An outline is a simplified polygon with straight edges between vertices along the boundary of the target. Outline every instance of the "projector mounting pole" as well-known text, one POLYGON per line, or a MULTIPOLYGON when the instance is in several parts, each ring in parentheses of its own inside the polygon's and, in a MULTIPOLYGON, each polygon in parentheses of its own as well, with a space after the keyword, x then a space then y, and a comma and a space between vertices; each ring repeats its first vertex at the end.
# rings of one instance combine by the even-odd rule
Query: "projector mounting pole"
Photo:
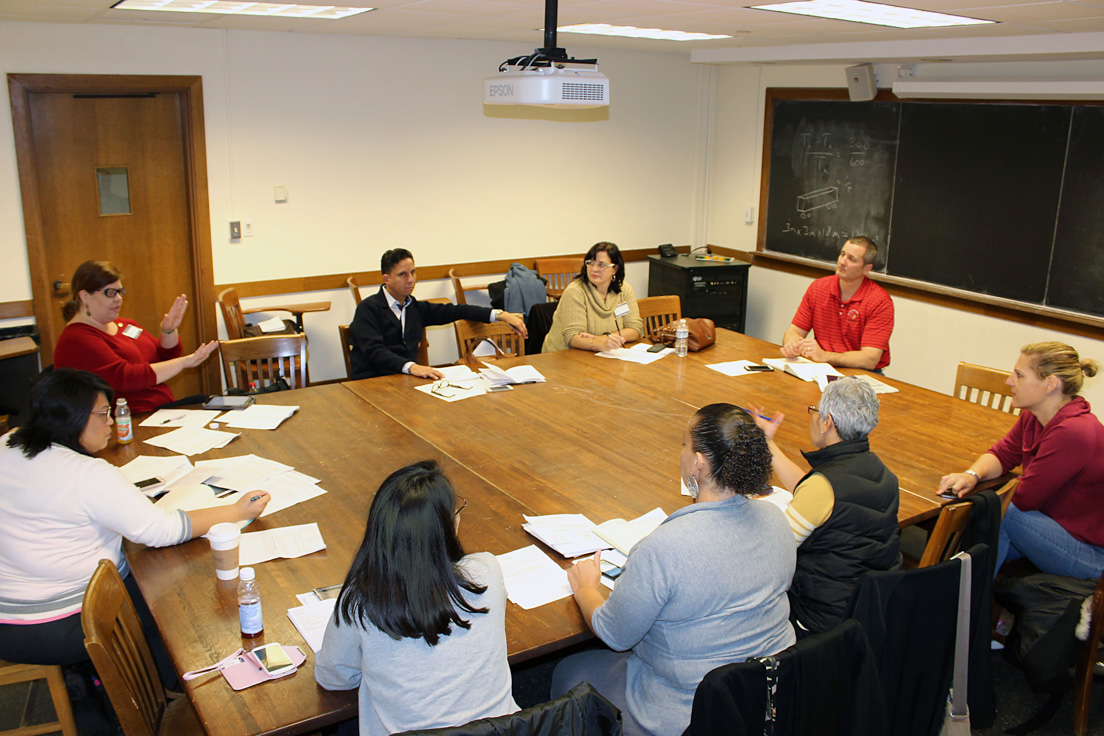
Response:
POLYGON ((545 0, 545 9, 544 47, 534 51, 543 55, 550 61, 568 61, 566 49, 557 47, 558 0, 545 0))

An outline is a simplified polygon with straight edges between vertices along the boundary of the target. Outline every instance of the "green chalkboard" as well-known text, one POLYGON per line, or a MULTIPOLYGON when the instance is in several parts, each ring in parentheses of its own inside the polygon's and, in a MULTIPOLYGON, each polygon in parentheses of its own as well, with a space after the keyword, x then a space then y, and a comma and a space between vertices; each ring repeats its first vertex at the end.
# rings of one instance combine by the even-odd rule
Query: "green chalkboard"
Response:
POLYGON ((899 101, 885 93, 872 103, 826 98, 823 90, 768 90, 764 185, 766 219, 760 230, 760 250, 832 262, 846 237, 862 234, 873 238, 880 248, 876 270, 887 275, 1047 307, 1104 316, 1104 129, 1104 106, 1021 102, 899 101))

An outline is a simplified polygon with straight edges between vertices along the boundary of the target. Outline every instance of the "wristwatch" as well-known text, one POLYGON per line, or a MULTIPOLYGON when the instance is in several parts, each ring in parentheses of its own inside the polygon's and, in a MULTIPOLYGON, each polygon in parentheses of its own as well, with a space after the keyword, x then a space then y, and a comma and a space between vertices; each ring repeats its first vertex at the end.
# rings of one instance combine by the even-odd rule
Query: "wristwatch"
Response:
POLYGON ((977 482, 980 482, 980 477, 978 473, 972 469, 969 469, 963 472, 966 474, 972 475, 975 478, 977 482))

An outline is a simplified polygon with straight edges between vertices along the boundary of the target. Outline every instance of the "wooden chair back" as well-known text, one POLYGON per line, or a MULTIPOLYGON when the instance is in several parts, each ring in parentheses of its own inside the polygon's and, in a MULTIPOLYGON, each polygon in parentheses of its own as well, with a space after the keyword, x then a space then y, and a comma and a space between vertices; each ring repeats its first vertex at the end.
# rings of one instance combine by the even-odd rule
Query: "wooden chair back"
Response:
POLYGON ((930 535, 918 567, 922 568, 931 566, 947 560, 961 551, 961 544, 963 533, 967 526, 973 504, 967 501, 962 501, 944 506, 930 535))
POLYGON ((458 320, 454 322, 457 338, 460 361, 470 361, 472 352, 480 342, 487 338, 496 345, 496 357, 520 357, 525 355, 525 340, 506 324, 501 322, 488 323, 476 322, 468 320, 458 320))
POLYGON ((81 622, 85 636, 85 646, 125 733, 129 736, 155 736, 160 732, 162 719, 167 707, 167 698, 134 606, 115 565, 109 560, 100 560, 83 597, 81 622))
POLYGON ((1094 592, 1091 605, 1091 617, 1088 640, 1085 641, 1075 669, 1074 690, 1074 732, 1076 736, 1085 736, 1087 730, 1095 663, 1099 660, 1102 637, 1104 635, 1104 575, 1102 575, 1094 592))
POLYGON ((254 382, 261 386, 271 383, 282 375, 292 388, 302 388, 308 386, 307 369, 308 353, 306 335, 276 335, 220 341, 220 349, 227 389, 233 387, 247 389, 254 382))
POLYGON ((467 304, 466 296, 466 292, 473 291, 487 290, 489 285, 484 283, 478 284, 470 284, 465 287, 462 282, 459 276, 455 273, 455 269, 450 269, 448 273, 454 290, 456 304, 461 305, 467 304))
POLYGON ((228 339, 234 340, 243 338, 246 324, 238 296, 235 289, 231 287, 226 289, 219 293, 217 299, 225 325, 228 339))
POLYGON ((535 269, 540 277, 546 279, 546 289, 549 301, 557 301, 562 295, 564 290, 579 273, 583 266, 583 257, 578 257, 561 258, 535 259, 535 269))
POLYGON ((31 710, 31 698, 34 693, 33 687, 27 690, 26 701, 21 709, 22 717, 14 729, 0 731, 0 736, 27 736, 31 734, 42 734, 60 731, 65 736, 78 736, 77 730, 67 689, 61 667, 56 665, 39 665, 11 663, 0 659, 0 687, 13 684, 43 680, 47 681, 57 720, 31 725, 26 724, 27 716, 31 710))
MULTIPOLYGON (((418 346, 416 362, 420 365, 430 366, 428 350, 429 346, 428 337, 423 329, 423 334, 418 346)), ((449 304, 453 303, 449 299, 442 297, 427 299, 426 302, 441 304, 449 304)))
POLYGON ((344 362, 346 370, 346 375, 351 378, 351 360, 350 356, 352 347, 350 340, 350 325, 338 325, 339 335, 344 362))
POLYGON ((355 305, 359 305, 362 299, 358 282, 354 276, 350 276, 346 280, 347 285, 353 297, 355 305))
POLYGON ((682 316, 680 299, 678 295, 665 295, 637 299, 638 309, 644 324, 642 337, 646 339, 662 327, 670 323, 680 320, 682 316))
POLYGON ((996 493, 1001 502, 1001 514, 1002 520, 1012 500, 1021 479, 1018 476, 1005 483, 996 493))
POLYGON ((1007 413, 1018 415, 1020 410, 1011 406, 1012 399, 1009 388, 1006 384, 1010 372, 961 362, 958 366, 955 382, 955 397, 1007 413))

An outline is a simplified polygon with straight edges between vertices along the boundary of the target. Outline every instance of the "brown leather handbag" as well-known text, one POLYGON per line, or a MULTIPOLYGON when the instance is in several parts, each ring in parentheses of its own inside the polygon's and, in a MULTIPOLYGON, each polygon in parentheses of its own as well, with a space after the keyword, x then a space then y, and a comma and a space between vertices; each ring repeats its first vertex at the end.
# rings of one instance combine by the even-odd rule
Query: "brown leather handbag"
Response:
MULTIPOLYGON (((685 318, 688 329, 688 350, 693 353, 714 345, 716 337, 715 323, 707 318, 685 318)), ((676 320, 660 328, 650 335, 648 339, 655 343, 662 343, 669 346, 673 346, 676 338, 675 334, 678 324, 676 320)))

